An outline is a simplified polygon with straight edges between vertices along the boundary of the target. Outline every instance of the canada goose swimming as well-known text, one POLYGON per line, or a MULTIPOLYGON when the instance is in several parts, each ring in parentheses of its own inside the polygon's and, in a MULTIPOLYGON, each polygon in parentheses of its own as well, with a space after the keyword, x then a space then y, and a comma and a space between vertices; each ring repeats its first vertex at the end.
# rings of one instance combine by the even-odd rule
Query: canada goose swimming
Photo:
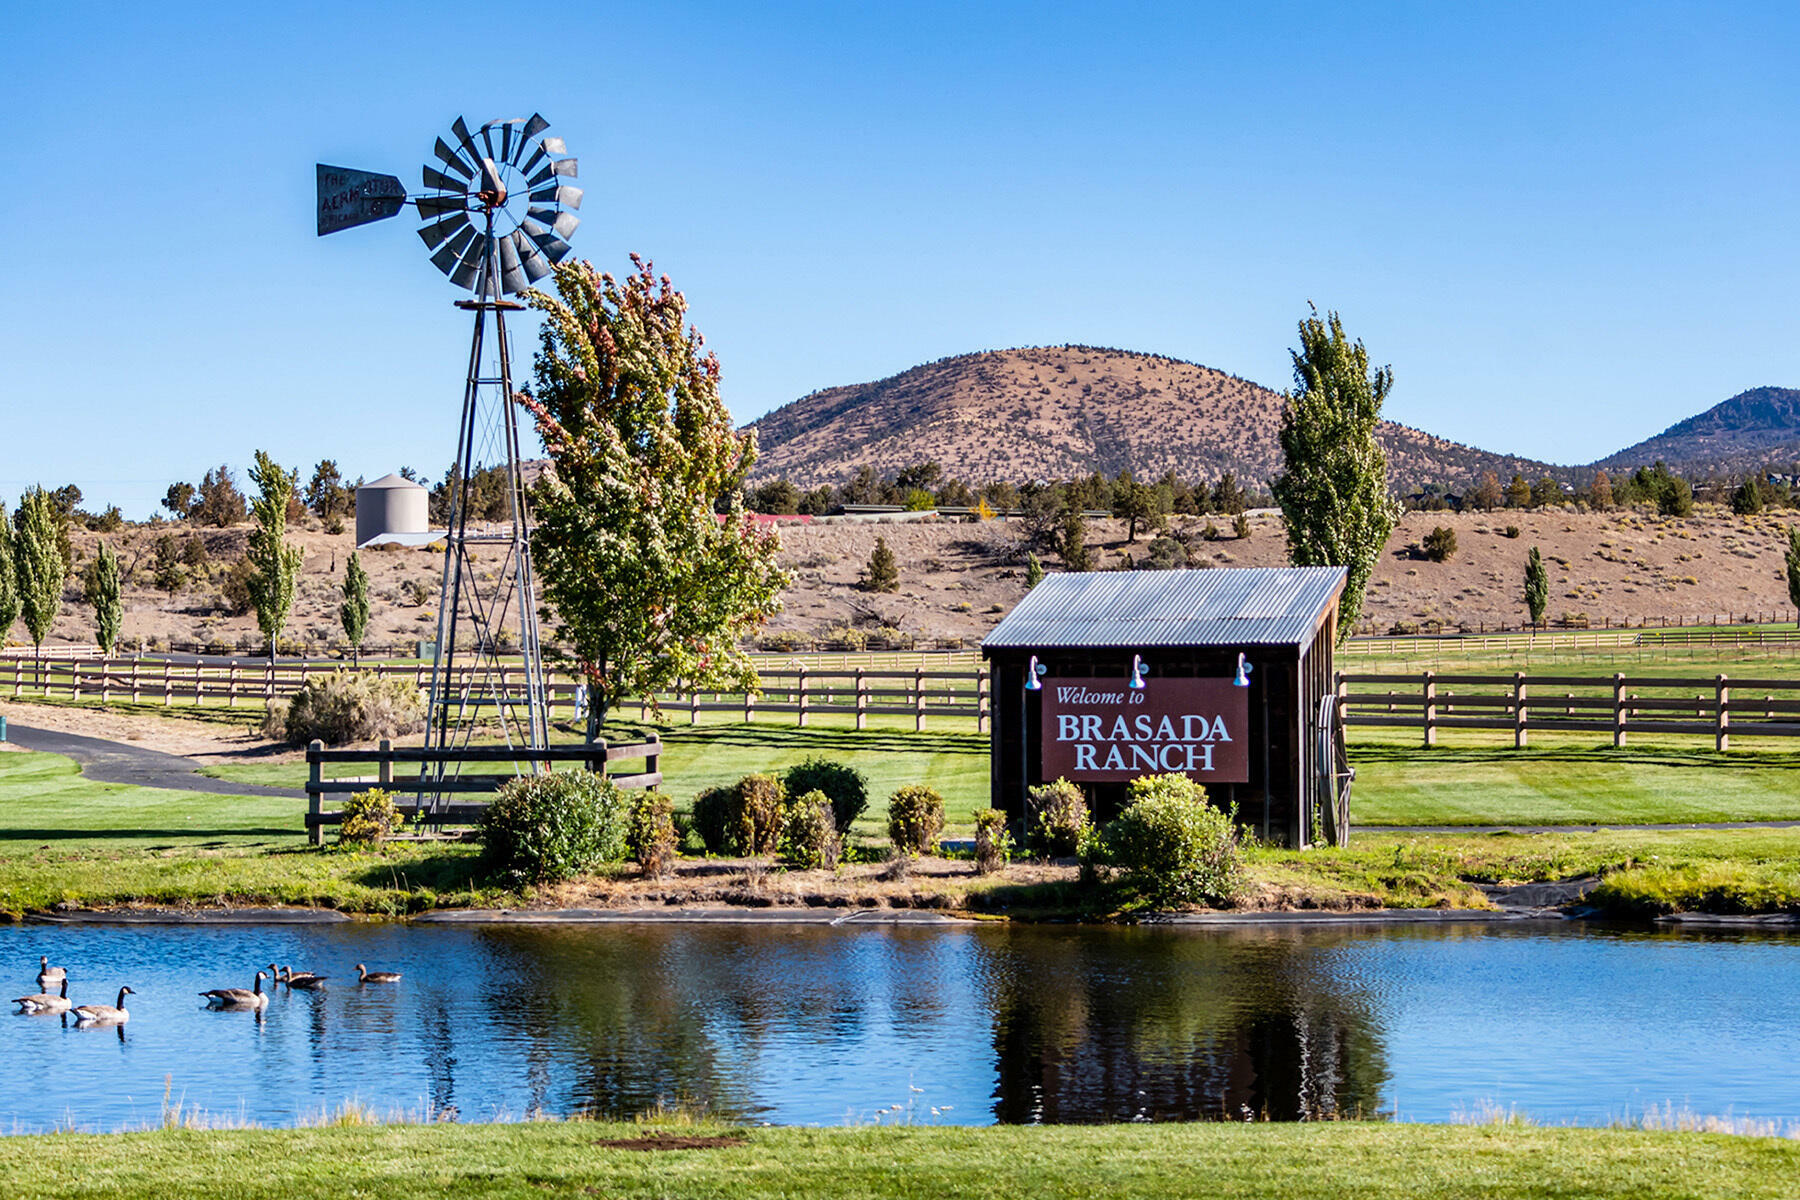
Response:
POLYGON ((291 967, 283 968, 283 973, 281 981, 291 988, 314 990, 322 987, 327 977, 309 972, 294 972, 291 967))
POLYGON ((60 995, 40 994, 16 998, 13 1002, 20 1005, 19 1014, 51 1014, 67 1012, 71 1007, 67 994, 69 981, 65 973, 61 981, 60 995))
POLYGON ((252 989, 230 988, 213 989, 199 994, 208 999, 209 1007, 262 1010, 266 1007, 269 997, 261 988, 266 976, 265 972, 258 971, 252 989))
POLYGON ((66 978, 66 969, 61 967, 51 967, 48 962, 47 954, 40 957, 40 971, 37 976, 38 987, 45 989, 61 982, 66 978))
POLYGON ((100 1005, 88 1005, 78 1006, 70 1010, 76 1019, 78 1025, 93 1024, 107 1024, 112 1025, 123 1024, 129 1020, 129 1013, 125 1006, 125 996, 136 993, 128 986, 122 986, 118 994, 116 1004, 112 1006, 100 1005))
POLYGON ((359 983, 396 983, 400 981, 402 975, 398 972, 386 971, 368 972, 363 963, 358 963, 359 983))

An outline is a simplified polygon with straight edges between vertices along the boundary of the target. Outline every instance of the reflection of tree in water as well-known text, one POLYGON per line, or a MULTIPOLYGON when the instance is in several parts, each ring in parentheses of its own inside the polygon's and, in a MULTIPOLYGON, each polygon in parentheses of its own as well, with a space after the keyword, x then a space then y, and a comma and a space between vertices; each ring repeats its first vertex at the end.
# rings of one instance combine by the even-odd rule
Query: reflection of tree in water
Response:
POLYGON ((1014 930, 980 939, 982 950, 996 959, 986 974, 994 1017, 998 1075, 994 1113, 1004 1123, 1225 1118, 1314 1119, 1345 1115, 1375 1115, 1388 1074, 1373 1004, 1358 982, 1333 973, 1332 949, 1349 938, 1268 928, 1242 934, 1187 930, 1014 930))
POLYGON ((523 1061, 532 1095, 545 1110, 584 1109, 606 1115, 631 1115, 661 1103, 690 1102, 725 1118, 746 1119, 764 1111, 757 1097, 769 1083, 771 1068, 805 1075, 806 1069, 772 1061, 774 1039, 800 1031, 818 1060, 854 1058, 870 1037, 905 1037, 940 1020, 952 995, 967 994, 967 947, 945 934, 899 937, 807 927, 687 926, 489 927, 482 935, 485 976, 478 984, 500 1040, 523 1061), (569 1095, 560 1103, 542 1088, 548 1063, 572 1059, 577 1063, 569 1095))

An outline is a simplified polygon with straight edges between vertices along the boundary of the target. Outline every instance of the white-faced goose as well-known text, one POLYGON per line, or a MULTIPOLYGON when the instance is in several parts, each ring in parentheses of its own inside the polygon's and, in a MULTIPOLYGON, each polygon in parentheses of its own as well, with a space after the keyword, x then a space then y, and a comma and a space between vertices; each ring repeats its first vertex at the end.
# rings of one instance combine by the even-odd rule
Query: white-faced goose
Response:
POLYGON ((359 983, 373 983, 382 984, 399 982, 401 978, 401 973, 390 971, 381 971, 369 972, 363 963, 358 963, 359 983))
POLYGON ((16 998, 13 1002, 20 1006, 19 1014, 50 1014, 67 1012, 72 1007, 67 996, 69 982, 66 973, 61 982, 60 996, 43 993, 16 998))
POLYGON ((71 1010, 78 1024, 122 1024, 128 1021, 130 1015, 125 1006, 125 996, 136 993, 128 986, 123 986, 119 991, 116 1004, 112 1006, 100 1005, 89 1005, 77 1006, 71 1010))
POLYGON ((252 989, 232 988, 214 989, 199 993, 208 1000, 209 1007, 260 1010, 266 1007, 269 997, 261 988, 266 976, 265 972, 258 971, 252 989))

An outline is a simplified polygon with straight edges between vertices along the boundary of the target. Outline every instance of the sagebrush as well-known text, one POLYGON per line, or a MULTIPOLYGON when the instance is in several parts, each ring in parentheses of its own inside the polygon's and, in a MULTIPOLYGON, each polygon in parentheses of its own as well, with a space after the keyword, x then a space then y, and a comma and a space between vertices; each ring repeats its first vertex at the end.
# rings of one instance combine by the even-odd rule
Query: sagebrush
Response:
POLYGON ((424 729, 426 703, 422 691, 407 679, 339 669, 328 676, 307 678, 284 708, 278 704, 270 705, 264 728, 265 736, 300 747, 315 739, 329 745, 403 736, 424 729))

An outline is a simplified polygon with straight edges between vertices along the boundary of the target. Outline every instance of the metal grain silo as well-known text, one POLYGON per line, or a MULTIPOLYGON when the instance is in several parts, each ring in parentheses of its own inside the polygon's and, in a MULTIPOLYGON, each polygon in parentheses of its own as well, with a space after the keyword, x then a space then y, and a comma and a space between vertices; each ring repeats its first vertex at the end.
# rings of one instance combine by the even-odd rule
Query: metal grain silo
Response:
POLYGON ((390 474, 372 482, 358 487, 356 493, 356 539, 359 547, 376 543, 393 542, 416 545, 430 541, 434 536, 429 528, 427 488, 397 474, 390 474))

